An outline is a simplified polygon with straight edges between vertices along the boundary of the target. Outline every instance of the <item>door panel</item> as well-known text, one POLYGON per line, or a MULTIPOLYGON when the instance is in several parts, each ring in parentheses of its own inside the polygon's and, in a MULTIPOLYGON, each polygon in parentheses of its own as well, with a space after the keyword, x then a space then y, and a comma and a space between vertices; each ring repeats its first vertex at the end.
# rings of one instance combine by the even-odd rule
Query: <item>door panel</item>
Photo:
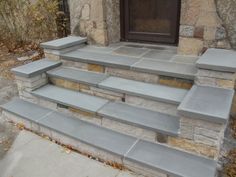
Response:
POLYGON ((123 39, 127 41, 141 41, 152 42, 173 43, 171 44, 177 43, 178 36, 179 16, 179 8, 180 0, 122 0, 121 5, 121 13, 123 13, 121 17, 123 22, 122 30, 123 32, 123 39))

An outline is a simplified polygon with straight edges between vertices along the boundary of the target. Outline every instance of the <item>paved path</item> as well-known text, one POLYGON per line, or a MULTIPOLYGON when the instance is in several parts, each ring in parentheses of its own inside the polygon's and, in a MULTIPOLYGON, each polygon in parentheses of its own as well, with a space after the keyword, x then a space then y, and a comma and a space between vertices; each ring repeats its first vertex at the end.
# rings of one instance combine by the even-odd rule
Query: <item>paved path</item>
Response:
POLYGON ((0 176, 3 177, 139 177, 127 171, 121 171, 113 168, 104 164, 88 158, 77 153, 73 152, 68 153, 60 146, 52 142, 42 138, 30 132, 26 131, 21 131, 15 140, 11 148, 7 153, 5 157, 0 161, 0 176))
MULTIPOLYGON (((2 159, 10 147, 19 131, 16 127, 9 123, 5 121, 0 118, 0 159, 2 159)), ((17 89, 16 85, 12 80, 8 80, 0 77, 0 105, 5 103, 11 99, 12 97, 17 96, 17 89)))

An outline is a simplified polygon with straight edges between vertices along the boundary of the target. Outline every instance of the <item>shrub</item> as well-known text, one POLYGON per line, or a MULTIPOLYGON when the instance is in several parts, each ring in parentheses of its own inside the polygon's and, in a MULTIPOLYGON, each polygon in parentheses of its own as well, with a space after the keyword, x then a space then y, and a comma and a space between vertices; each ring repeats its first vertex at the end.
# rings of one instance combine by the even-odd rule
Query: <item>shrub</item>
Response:
POLYGON ((16 48, 25 44, 34 43, 39 44, 40 42, 50 40, 56 37, 57 33, 57 27, 56 20, 58 9, 58 0, 0 0, 0 41, 5 44, 10 51, 16 48))

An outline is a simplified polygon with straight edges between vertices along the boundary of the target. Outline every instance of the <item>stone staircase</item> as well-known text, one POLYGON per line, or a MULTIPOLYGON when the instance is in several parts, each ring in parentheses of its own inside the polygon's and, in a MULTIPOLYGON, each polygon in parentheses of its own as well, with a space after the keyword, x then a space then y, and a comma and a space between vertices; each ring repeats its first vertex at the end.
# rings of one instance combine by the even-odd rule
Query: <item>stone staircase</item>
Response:
MULTIPOLYGON (((222 88, 205 84, 192 86, 195 80, 203 79, 202 75, 198 77, 198 70, 194 65, 150 59, 113 54, 109 51, 113 48, 98 48, 86 47, 86 39, 78 37, 70 37, 42 44, 45 49, 46 59, 38 61, 13 69, 16 76, 20 97, 2 106, 2 117, 17 123, 23 123, 25 127, 39 133, 42 133, 63 144, 68 145, 83 153, 91 155, 100 159, 129 169, 143 176, 158 177, 214 177, 217 173, 216 169, 222 140, 229 117, 234 94, 233 88, 222 88)), ((213 77, 218 81, 232 81, 224 78, 226 66, 223 71, 219 70, 213 77)), ((230 71, 225 74, 234 78, 231 65, 230 71)), ((208 79, 214 75, 209 71, 208 79)), ((207 60, 201 57, 200 62, 207 60)), ((169 49, 162 49, 168 52, 169 49)), ((208 69, 204 65, 204 70, 208 69)))

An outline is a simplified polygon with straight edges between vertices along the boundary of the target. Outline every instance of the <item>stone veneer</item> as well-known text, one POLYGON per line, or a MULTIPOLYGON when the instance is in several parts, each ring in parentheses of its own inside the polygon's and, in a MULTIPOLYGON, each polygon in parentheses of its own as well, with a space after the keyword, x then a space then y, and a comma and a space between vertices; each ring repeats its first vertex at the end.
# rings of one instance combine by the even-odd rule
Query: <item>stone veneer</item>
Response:
MULTIPOLYGON (((225 24, 229 24, 227 15, 225 15, 226 4, 217 2, 218 8, 216 6, 215 0, 181 0, 181 9, 179 46, 178 51, 180 54, 193 55, 199 55, 206 50, 205 49, 210 47, 223 48, 231 48, 230 41, 233 46, 234 42, 235 30, 229 25, 225 28, 225 24), (231 36, 227 37, 227 32, 231 36), (222 21, 220 17, 222 17, 222 21)), ((119 0, 69 0, 69 4, 71 13, 71 25, 72 33, 81 36, 87 36, 90 43, 105 45, 120 41, 120 15, 119 0)), ((231 15, 231 20, 235 19, 233 15, 231 15)))

